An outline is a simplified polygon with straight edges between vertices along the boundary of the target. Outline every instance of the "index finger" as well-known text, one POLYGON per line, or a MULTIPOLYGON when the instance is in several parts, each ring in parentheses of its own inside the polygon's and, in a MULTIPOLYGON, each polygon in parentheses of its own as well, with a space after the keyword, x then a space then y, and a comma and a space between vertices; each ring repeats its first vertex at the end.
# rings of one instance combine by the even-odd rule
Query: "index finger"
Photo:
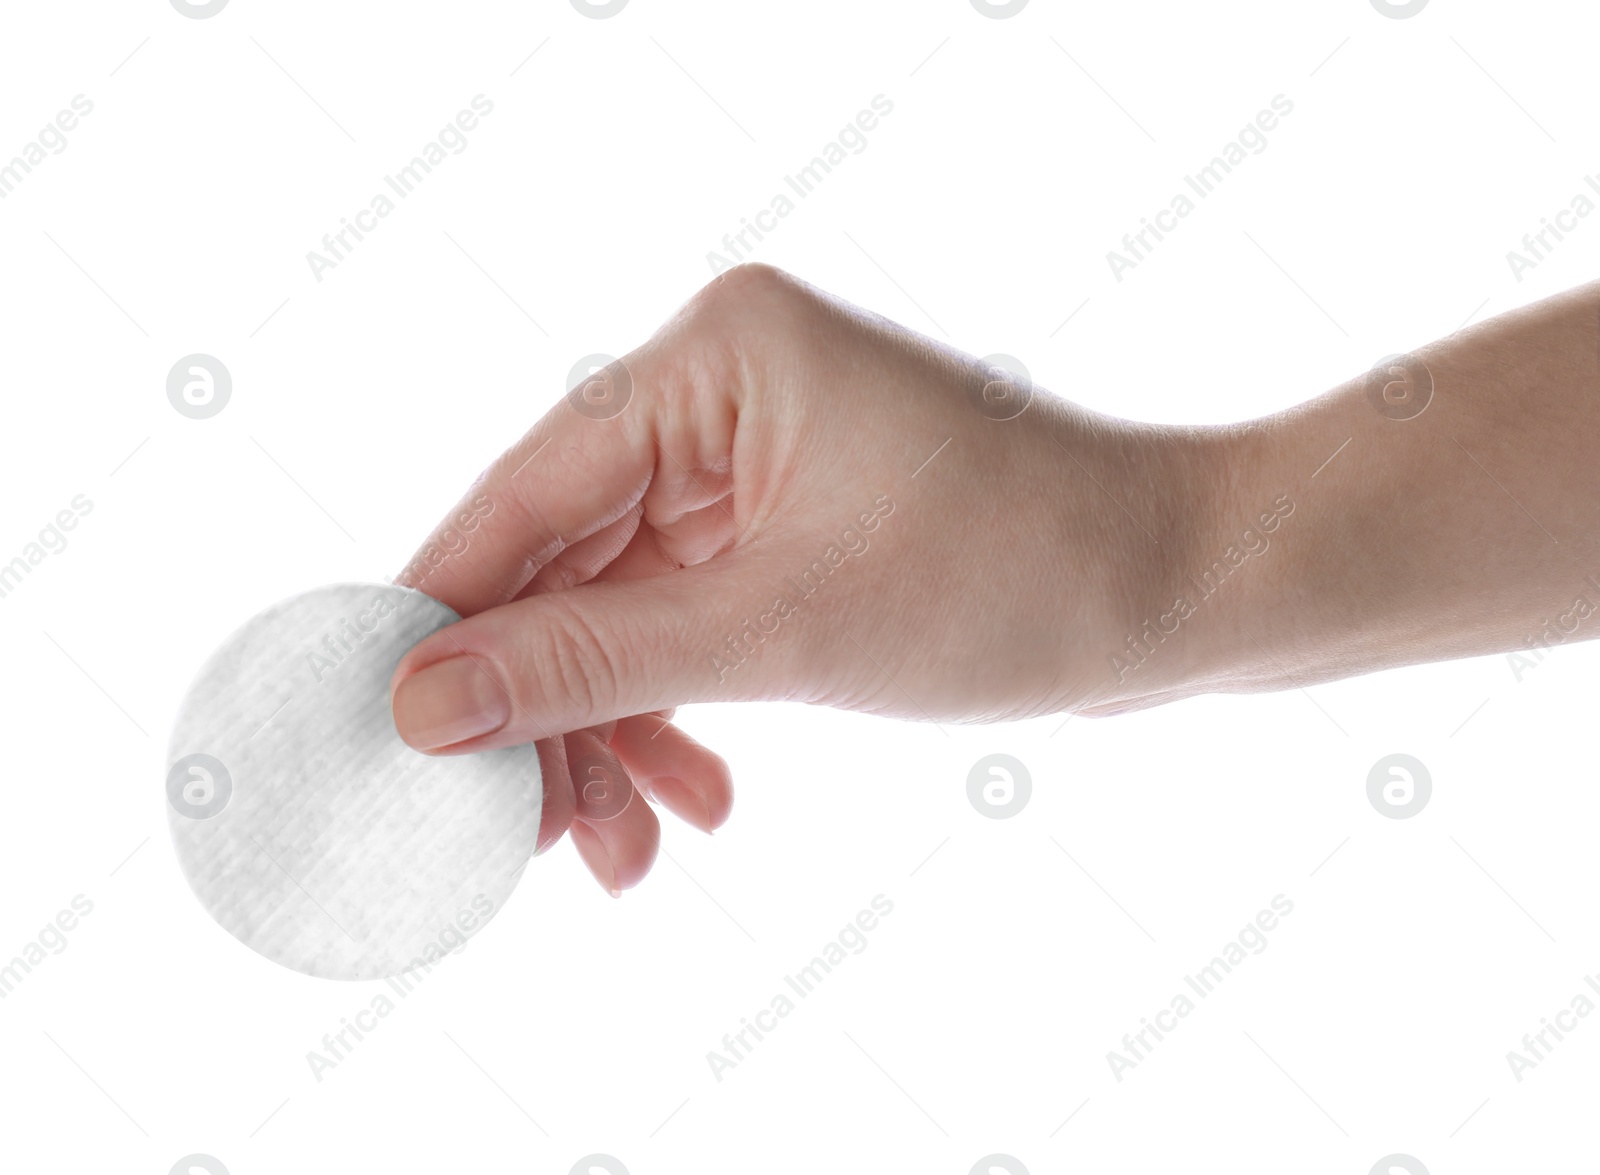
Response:
POLYGON ((653 524, 647 490, 669 518, 706 504, 707 491, 691 471, 712 468, 726 473, 748 368, 747 340, 768 340, 774 324, 788 321, 797 282, 768 267, 746 264, 722 274, 701 290, 648 342, 584 380, 482 474, 395 582, 425 591, 466 617, 511 601, 555 554, 615 521, 644 501, 644 523, 653 524))
POLYGON ((641 366, 635 354, 613 362, 581 383, 484 471, 418 550, 394 582, 426 592, 465 617, 510 601, 561 550, 619 519, 638 504, 650 482, 654 463, 653 413, 638 409, 634 374, 641 366))

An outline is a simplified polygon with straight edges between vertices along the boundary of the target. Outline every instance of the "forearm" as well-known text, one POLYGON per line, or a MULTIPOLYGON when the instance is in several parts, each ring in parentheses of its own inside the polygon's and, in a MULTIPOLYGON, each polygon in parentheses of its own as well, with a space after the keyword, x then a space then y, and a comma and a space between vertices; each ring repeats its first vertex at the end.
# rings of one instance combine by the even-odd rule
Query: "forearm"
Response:
POLYGON ((1552 621, 1570 641, 1600 634, 1600 613, 1585 623, 1589 610, 1600 607, 1600 297, 1599 282, 1505 315, 1422 348, 1397 372, 1386 399, 1381 378, 1360 377, 1305 406, 1225 433, 1214 447, 1236 472, 1217 505, 1218 527, 1232 514, 1242 527, 1284 494, 1294 505, 1226 601, 1206 662, 1196 668, 1216 689, 1272 688, 1358 674, 1397 665, 1522 649, 1552 621), (1431 374, 1431 398, 1420 406, 1431 374))

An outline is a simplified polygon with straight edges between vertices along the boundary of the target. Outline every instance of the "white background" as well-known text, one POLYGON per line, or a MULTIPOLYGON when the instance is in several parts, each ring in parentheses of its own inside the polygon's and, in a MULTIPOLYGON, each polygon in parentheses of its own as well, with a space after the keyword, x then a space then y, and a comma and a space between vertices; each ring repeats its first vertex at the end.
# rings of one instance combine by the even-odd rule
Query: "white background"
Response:
POLYGON ((1003 1152, 1030 1170, 1367 1173, 1381 1155, 1412 1154, 1433 1174, 1574 1168, 1592 1150, 1600 1019, 1585 1022, 1519 1084, 1505 1057, 1600 971, 1594 908, 1593 647, 1563 649, 1518 682, 1502 656, 1395 672, 1273 696, 1200 699, 1121 719, 938 729, 786 706, 693 707, 681 722, 731 760, 739 790, 733 819, 711 839, 670 821, 656 875, 616 902, 594 885, 567 844, 535 862, 501 915, 318 1082, 305 1055, 383 988, 314 980, 265 962, 213 925, 187 891, 165 833, 164 736, 189 677, 224 634, 269 602, 323 582, 388 579, 487 461, 554 403, 579 355, 627 351, 711 275, 706 256, 880 93, 895 109, 754 254, 966 351, 1018 355, 1040 384, 1105 412, 1160 422, 1222 422, 1280 410, 1403 350, 1593 277, 1600 217, 1517 282, 1504 256, 1598 172, 1590 5, 1434 1, 1414 19, 1386 19, 1367 0, 1123 5, 1035 0, 1012 19, 986 19, 966 0, 771 5, 640 1, 600 21, 559 0, 450 6, 235 0, 213 19, 188 20, 163 0, 6 6, 0 27, 0 161, 83 93, 95 109, 0 205, 0 562, 82 493, 94 509, 0 606, 9 787, 0 831, 0 961, 19 951, 79 893, 94 910, 0 1005, 0 1168, 161 1173, 198 1151, 235 1173, 568 1169, 598 1151, 635 1173, 872 1170, 967 1173, 980 1156, 1003 1152), (895 903, 868 943, 719 1083, 705 1057, 879 893, 895 903), (1279 893, 1295 911, 1148 1059, 1117 1082, 1105 1057, 1279 893), (316 281, 305 257, 480 93, 495 111, 346 261, 316 281), (1295 110, 1145 262, 1116 282, 1105 257, 1280 93, 1295 110), (233 400, 212 420, 186 420, 166 400, 167 369, 192 351, 217 355, 234 375, 233 400), (1397 750, 1427 763, 1434 798, 1415 819, 1387 820, 1366 799, 1368 768, 1397 750), (967 800, 967 770, 994 751, 1028 764, 1033 798, 1014 819, 987 819, 967 800))

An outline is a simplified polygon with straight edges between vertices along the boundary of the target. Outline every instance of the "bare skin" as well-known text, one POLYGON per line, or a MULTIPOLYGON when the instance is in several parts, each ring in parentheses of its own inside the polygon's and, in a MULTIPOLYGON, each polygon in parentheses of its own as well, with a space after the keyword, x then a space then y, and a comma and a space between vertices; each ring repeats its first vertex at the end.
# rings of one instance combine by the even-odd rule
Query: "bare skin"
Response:
POLYGON ((569 832, 591 873, 613 895, 640 882, 654 861, 661 828, 649 799, 708 833, 728 818, 733 794, 726 764, 667 720, 679 703, 792 699, 915 720, 986 722, 1068 712, 1105 716, 1203 693, 1273 690, 1425 661, 1521 649, 1552 615, 1586 638, 1574 601, 1600 593, 1600 470, 1600 283, 1474 326, 1289 411, 1246 424, 1204 429, 1139 424, 1091 413, 765 266, 743 266, 712 281, 652 338, 594 383, 588 409, 564 401, 489 467, 399 580, 442 599, 466 619, 417 645, 395 671, 392 697, 398 731, 416 749, 449 755, 537 740, 547 783, 542 848, 569 832), (440 557, 441 536, 470 512, 477 532, 457 554, 440 557))

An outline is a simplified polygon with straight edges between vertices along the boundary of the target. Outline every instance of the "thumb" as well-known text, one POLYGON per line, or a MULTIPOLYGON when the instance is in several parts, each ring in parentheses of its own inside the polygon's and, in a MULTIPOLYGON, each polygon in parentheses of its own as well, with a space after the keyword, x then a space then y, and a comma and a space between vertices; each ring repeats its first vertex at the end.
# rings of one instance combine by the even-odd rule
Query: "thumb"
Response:
POLYGON ((794 606, 764 584, 772 582, 736 551, 672 573, 627 582, 596 582, 521 599, 479 613, 430 635, 407 653, 395 670, 391 693, 395 724, 404 741, 419 750, 441 753, 480 751, 551 737, 623 717, 698 701, 731 701, 795 695, 793 674, 800 657, 798 624, 781 631, 794 606))

